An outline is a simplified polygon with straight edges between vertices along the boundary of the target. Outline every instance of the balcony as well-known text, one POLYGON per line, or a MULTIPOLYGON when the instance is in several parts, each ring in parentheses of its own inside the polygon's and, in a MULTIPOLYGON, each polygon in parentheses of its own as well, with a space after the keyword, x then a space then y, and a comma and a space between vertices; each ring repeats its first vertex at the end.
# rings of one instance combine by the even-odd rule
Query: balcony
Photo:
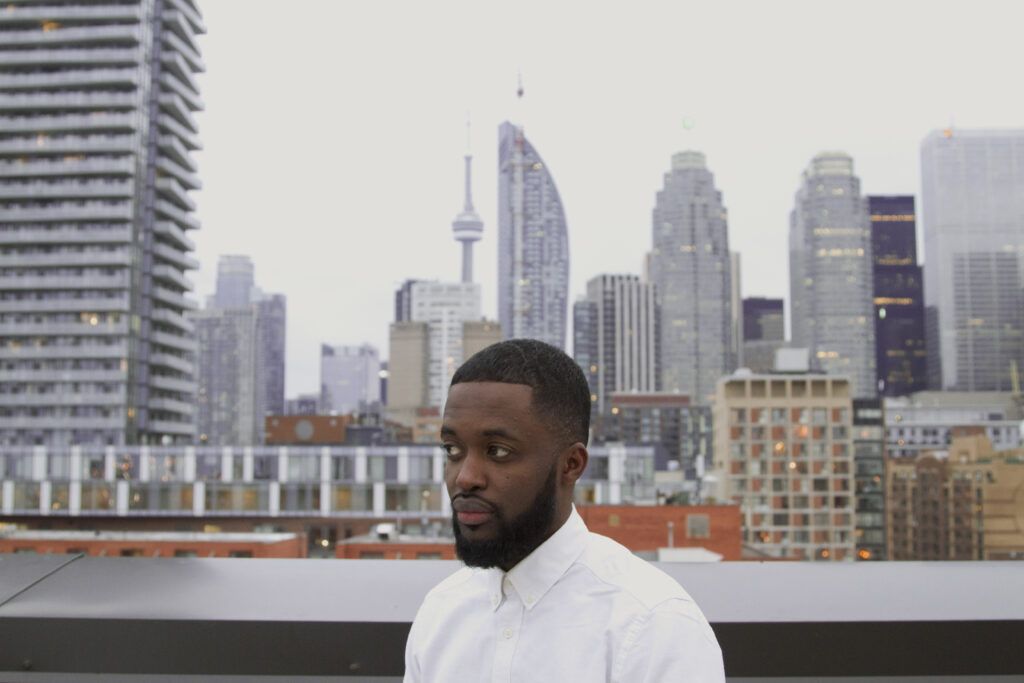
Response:
POLYGON ((198 229, 200 226, 199 220, 190 212, 180 209, 166 200, 158 199, 155 203, 155 210, 156 214, 175 221, 178 225, 186 229, 198 229))
POLYGON ((194 73, 205 71, 205 66, 198 52, 171 31, 163 31, 162 36, 165 47, 167 51, 180 53, 194 73))
POLYGON ((36 253, 21 253, 0 256, 0 267, 83 266, 128 266, 131 262, 131 254, 126 251, 77 252, 66 252, 36 253))
POLYGON ((132 133, 136 127, 136 120, 129 114, 120 113, 108 114, 98 112, 90 115, 71 114, 65 115, 37 116, 26 118, 14 118, 8 117, 0 121, 0 127, 5 133, 24 132, 32 133, 43 132, 86 132, 99 130, 126 133, 132 133))
POLYGON ((169 283, 173 286, 187 291, 193 289, 193 285, 183 274, 181 270, 174 267, 163 264, 153 266, 152 273, 154 279, 165 283, 169 283))
POLYGON ((156 180, 156 189, 161 196, 170 200, 182 210, 187 211, 194 211, 196 207, 195 202, 186 194, 187 190, 177 181, 173 178, 164 177, 156 180))
POLYGON ((13 360, 26 359, 30 360, 59 359, 81 360, 86 359, 119 359, 127 356, 128 349, 127 342, 122 344, 75 346, 36 346, 27 344, 19 347, 12 347, 8 346, 0 347, 0 359, 7 360, 13 360))
POLYGON ((52 244, 57 243, 92 244, 118 244, 132 241, 131 227, 98 229, 91 227, 84 229, 71 229, 65 228, 49 229, 42 227, 23 228, 16 231, 8 231, 0 232, 0 245, 52 244))
POLYGON ((72 49, 56 50, 38 50, 0 51, 0 67, 19 66, 137 66, 142 56, 138 50, 131 48, 109 48, 81 50, 72 49))
POLYGON ((0 156, 20 156, 37 155, 60 156, 94 153, 109 154, 129 154, 136 151, 135 138, 130 135, 108 137, 101 135, 77 136, 71 138, 40 138, 29 140, 5 140, 0 143, 0 156))
POLYGON ((94 45, 108 45, 112 42, 135 46, 139 43, 141 34, 139 26, 97 26, 95 27, 72 27, 49 31, 19 31, 6 33, 4 39, 5 46, 34 46, 50 48, 61 46, 94 45))
POLYGON ((177 312, 164 308, 158 308, 151 312, 151 318, 153 321, 160 322, 191 334, 195 332, 195 326, 193 322, 177 312))
POLYGON ((131 69, 91 69, 87 70, 50 73, 0 74, 0 91, 81 89, 87 87, 129 86, 133 88, 138 86, 138 73, 131 69))
POLYGON ((62 181, 54 182, 46 182, 38 181, 34 183, 22 184, 0 184, 0 199, 23 199, 27 200, 44 199, 129 199, 134 195, 134 184, 129 181, 116 182, 98 181, 92 181, 83 183, 62 181))
POLYGON ((195 248, 195 244, 191 239, 186 236, 184 231, 175 224, 169 221, 155 221, 153 227, 154 232, 162 237, 166 238, 173 243, 178 248, 185 251, 193 251, 195 248))
MULTIPOLYGON (((326 560, 160 559, 41 555, 0 555, 0 678, 13 682, 91 680, 302 680, 398 683, 402 676, 405 639, 418 606, 429 589, 461 565, 451 561, 326 560)), ((1024 669, 1024 573, 1012 563, 868 563, 826 566, 801 563, 736 563, 712 564, 657 564, 692 594, 717 633, 729 681, 915 681, 1011 681, 1024 669)))
POLYGON ((158 96, 159 103, 162 110, 175 118, 175 119, 189 130, 197 132, 198 128, 188 106, 185 102, 179 95, 172 93, 163 93, 158 96))
POLYGON ((65 392, 39 393, 33 394, 0 394, 0 406, 16 407, 20 406, 43 407, 72 406, 109 406, 116 407, 124 404, 126 397, 125 390, 106 393, 88 393, 72 394, 65 392))
POLYGON ((161 88, 169 92, 173 92, 182 98, 187 104, 191 111, 200 111, 204 109, 204 105, 195 89, 191 88, 176 77, 171 71, 160 74, 160 82, 161 88))
POLYGON ((138 22, 141 18, 141 9, 137 6, 97 5, 87 7, 67 7, 50 5, 45 7, 37 7, 12 5, 10 9, 0 14, 0 26, 7 24, 15 25, 29 23, 40 23, 44 21, 69 22, 91 22, 102 23, 125 22, 138 22))
POLYGON ((130 221, 132 217, 132 206, 127 203, 115 205, 108 205, 72 206, 58 205, 50 207, 30 208, 9 208, 4 210, 4 220, 11 223, 24 222, 68 222, 77 221, 88 222, 111 221, 130 221))
POLYGON ((0 178, 7 177, 25 178, 34 177, 65 176, 110 175, 122 175, 129 176, 134 175, 135 169, 134 160, 128 157, 116 159, 76 159, 72 160, 64 159, 55 160, 41 159, 12 163, 0 163, 0 178))
POLYGON ((25 312, 80 312, 84 311, 97 312, 126 312, 130 309, 127 295, 122 296, 82 299, 77 298, 9 300, 0 300, 0 312, 4 313, 25 312))
POLYGON ((31 276, 0 276, 0 290, 65 290, 86 289, 90 290, 103 289, 128 289, 130 282, 130 276, 128 272, 124 272, 113 275, 100 275, 94 274, 77 276, 71 275, 31 276))

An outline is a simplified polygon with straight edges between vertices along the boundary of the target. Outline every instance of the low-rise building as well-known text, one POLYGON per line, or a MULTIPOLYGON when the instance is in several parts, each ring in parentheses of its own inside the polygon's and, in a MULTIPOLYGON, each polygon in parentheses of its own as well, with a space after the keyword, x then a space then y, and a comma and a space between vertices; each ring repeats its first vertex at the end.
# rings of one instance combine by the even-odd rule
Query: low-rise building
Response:
POLYGON ((158 531, 97 531, 20 529, 13 526, 5 529, 0 528, 0 553, 77 554, 93 556, 150 557, 306 558, 306 541, 301 534, 292 533, 226 532, 213 533, 158 531))
POLYGON ((903 397, 886 397, 885 402, 887 454, 892 458, 913 457, 924 451, 946 448, 951 442, 952 428, 968 425, 981 426, 996 451, 1022 447, 1021 429, 1024 413, 1019 398, 1009 392, 980 392, 922 391, 903 397))

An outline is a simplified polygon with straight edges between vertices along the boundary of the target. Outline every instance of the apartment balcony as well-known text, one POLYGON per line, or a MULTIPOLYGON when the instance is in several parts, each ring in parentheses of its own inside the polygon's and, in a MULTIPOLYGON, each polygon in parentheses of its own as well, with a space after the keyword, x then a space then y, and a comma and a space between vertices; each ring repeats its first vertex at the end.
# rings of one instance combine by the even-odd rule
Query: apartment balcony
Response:
POLYGON ((54 276, 0 276, 0 290, 14 291, 19 290, 64 290, 87 289, 91 290, 102 289, 128 289, 130 282, 129 273, 125 272, 112 275, 99 275, 95 274, 76 276, 66 276, 62 275, 54 276))
POLYGON ((135 48, 108 48, 104 49, 81 49, 0 51, 0 67, 43 66, 97 66, 101 67, 112 66, 137 66, 142 57, 141 53, 135 48))
POLYGON ((195 426, 190 422, 181 422, 162 420, 151 420, 149 422, 147 431, 151 433, 175 435, 180 436, 192 436, 195 432, 195 426))
POLYGON ((117 370, 85 370, 79 369, 39 370, 5 370, 2 381, 12 383, 26 382, 33 383, 50 383, 54 382, 71 383, 80 383, 101 382, 106 383, 127 381, 125 372, 117 370))
POLYGON ((134 175, 135 169, 134 160, 129 157, 115 159, 60 159, 56 160, 44 159, 35 159, 31 161, 0 162, 0 178, 11 177, 21 178, 63 176, 119 175, 128 176, 134 175))
POLYGON ((50 21, 61 23, 81 23, 92 22, 101 23, 124 22, 139 22, 141 18, 141 10, 138 6, 112 5, 93 5, 89 7, 72 7, 57 5, 48 5, 44 7, 34 7, 30 5, 17 5, 11 4, 10 8, 0 14, 0 27, 7 25, 20 25, 28 22, 39 23, 50 21))
POLYGON ((174 178, 165 177, 156 180, 156 189, 161 196, 171 201, 184 211, 193 211, 197 208, 195 202, 186 194, 187 190, 174 178))
POLYGON ((46 199, 90 199, 94 200, 107 199, 131 199, 134 194, 134 184, 129 181, 116 182, 96 181, 82 183, 65 181, 51 182, 38 181, 33 183, 12 183, 8 184, 0 183, 0 199, 19 199, 23 200, 46 199))
POLYGON ((84 393, 74 394, 66 392, 57 392, 28 394, 24 393, 14 394, 0 394, 0 406, 15 407, 21 406, 34 407, 59 407, 69 406, 73 407, 88 406, 119 406, 124 404, 126 400, 126 394, 124 390, 107 393, 84 393))
POLYGON ((181 270, 169 265, 159 264, 153 267, 152 272, 154 279, 184 290, 188 291, 193 289, 193 285, 184 275, 181 270))
POLYGON ((162 37, 165 49, 171 51, 175 51, 183 57, 193 72, 205 72, 205 66, 198 51, 186 42, 182 40, 172 31, 162 31, 162 37))
POLYGON ((137 87, 139 83, 138 72, 132 69, 107 69, 98 68, 86 70, 64 71, 48 73, 0 74, 0 91, 64 90, 69 89, 79 89, 91 87, 137 87))
POLYGON ((129 154, 137 151, 135 137, 131 135, 121 135, 110 137, 99 135, 92 135, 69 138, 55 138, 43 137, 30 140, 0 140, 0 156, 14 156, 21 157, 29 155, 66 156, 95 153, 106 154, 129 154))
POLYGON ((159 286, 154 286, 152 293, 153 298, 170 306, 178 309, 189 310, 194 310, 198 308, 197 302, 175 291, 159 286))
POLYGON ((155 211, 157 215, 174 221, 181 227, 188 229, 198 229, 200 225, 199 219, 191 213, 178 208, 166 200, 158 199, 155 203, 155 211))
MULTIPOLYGON (((152 410, 158 410, 188 416, 193 414, 195 410, 194 404, 168 398, 159 397, 155 398, 151 397, 148 402, 148 407, 152 410)), ((151 423, 150 428, 155 429, 151 423)))
POLYGON ((156 168, 161 172, 176 178, 182 185, 191 190, 202 188, 202 183, 196 174, 181 166, 166 156, 158 156, 156 160, 156 168))
POLYGON ((80 244, 120 244, 132 241, 132 234, 130 226, 101 229, 91 227, 82 229, 74 229, 64 228, 50 229, 43 227, 22 228, 16 231, 0 231, 0 245, 22 245, 37 244, 42 245, 59 243, 80 244))
POLYGON ((6 117, 0 120, 0 128, 6 133, 24 132, 33 133, 43 132, 50 133, 67 133, 101 131, 107 131, 121 133, 132 133, 136 128, 136 119, 129 114, 121 113, 98 113, 86 115, 77 114, 61 115, 47 115, 22 118, 6 117))
POLYGON ((198 167, 191 157, 188 150, 176 136, 172 135, 160 135, 158 139, 158 146, 162 153, 184 168, 194 171, 198 167))
POLYGON ((65 111, 72 110, 118 109, 129 110, 140 104, 139 96, 134 93, 116 93, 108 92, 86 93, 0 93, 0 112, 13 112, 59 110, 65 111))
POLYGON ((193 353, 197 351, 197 342, 193 337, 189 337, 169 334, 164 332, 153 332, 150 338, 153 343, 172 348, 181 351, 193 353))
POLYGON ((62 205, 43 207, 19 208, 6 208, 3 212, 3 218, 5 222, 13 223, 24 222, 71 222, 130 221, 132 217, 132 206, 128 203, 113 205, 70 206, 62 205))
POLYGON ((195 329, 194 323, 182 315, 172 310, 164 308, 157 308, 151 312, 151 320, 171 326, 190 334, 194 333, 195 329))
POLYGON ((186 380, 170 377, 151 374, 149 378, 149 386, 152 388, 171 391, 175 391, 188 394, 195 394, 197 389, 196 381, 186 380))
POLYGON ((198 135, 183 126, 173 117, 163 113, 160 113, 157 118, 157 122, 162 132, 176 136, 188 151, 193 151, 203 149, 198 135))
POLYGON ((0 300, 0 313, 37 312, 120 312, 127 313, 130 307, 127 294, 114 297, 80 299, 79 298, 39 299, 11 300, 0 300))
POLYGON ((0 255, 0 267, 40 267, 63 266, 128 266, 131 262, 131 254, 126 251, 78 252, 63 251, 47 253, 19 253, 7 255, 0 255))
MULTIPOLYGON (((462 565, 454 561, 268 559, 128 558, 21 554, 0 556, 0 641, 0 678, 13 682, 90 680, 187 681, 338 681, 400 683, 404 667, 404 645, 414 615, 427 591, 462 565)), ((655 563, 691 593, 709 620, 722 649, 727 680, 746 683, 805 680, 830 682, 907 681, 1012 681, 1024 670, 1024 574, 1012 563, 867 563, 840 565, 735 562, 708 564, 655 563)))
POLYGON ((52 416, 21 416, 19 417, 0 417, 0 429, 7 430, 57 430, 61 431, 74 430, 118 430, 124 428, 124 418, 84 417, 52 416))
POLYGON ((188 0, 167 0, 167 5, 174 8, 182 13, 189 23, 194 34, 206 34, 206 28, 199 13, 193 3, 188 0))
POLYGON ((190 375, 196 370, 193 362, 181 357, 164 353, 152 353, 149 359, 150 366, 169 368, 190 375))
POLYGON ((172 116, 180 123, 188 129, 194 132, 198 132, 198 128, 187 104, 179 95, 172 93, 163 93, 158 96, 159 103, 162 110, 172 116))
POLYGON ((5 33, 4 44, 11 47, 37 47, 50 48, 68 46, 83 46, 92 45, 108 47, 110 43, 118 43, 128 46, 134 46, 140 42, 141 30, 139 26, 123 25, 89 27, 71 27, 48 31, 19 31, 5 33))
POLYGON ((172 72, 164 72, 159 76, 159 81, 162 88, 179 96, 186 102, 191 111, 200 111, 204 109, 204 105, 198 94, 197 89, 191 88, 180 80, 172 72))
POLYGON ((90 359, 120 359, 126 357, 128 352, 127 342, 118 344, 102 345, 59 346, 37 346, 26 344, 17 347, 5 346, 0 347, 0 360, 30 360, 63 359, 77 360, 90 359))
POLYGON ((195 251, 195 243, 191 239, 187 237, 184 231, 174 223, 169 221, 155 221, 153 227, 154 232, 158 235, 165 238, 174 243, 174 246, 185 251, 195 251))
POLYGON ((122 320, 118 322, 107 322, 92 324, 86 322, 64 323, 0 323, 0 337, 7 337, 30 336, 35 337, 58 336, 94 336, 125 335, 128 331, 128 325, 126 321, 122 320))

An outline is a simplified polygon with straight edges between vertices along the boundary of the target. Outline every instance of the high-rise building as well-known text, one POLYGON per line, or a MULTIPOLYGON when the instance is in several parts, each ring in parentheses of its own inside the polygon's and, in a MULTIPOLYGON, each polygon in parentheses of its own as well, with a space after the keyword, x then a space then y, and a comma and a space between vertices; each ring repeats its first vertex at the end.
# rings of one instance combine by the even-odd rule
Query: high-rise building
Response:
POLYGON ((380 401, 380 360, 378 350, 372 345, 365 344, 356 346, 321 346, 320 372, 321 385, 320 410, 325 413, 343 415, 366 410, 380 401))
POLYGON ((732 337, 733 318, 731 308, 733 284, 728 240, 727 213, 702 152, 687 151, 673 155, 671 170, 664 175, 664 187, 658 191, 653 214, 653 247, 649 260, 650 279, 655 286, 661 310, 661 386, 665 392, 688 394, 696 404, 709 404, 718 380, 734 370, 736 362, 732 337))
POLYGON ((264 417, 268 414, 281 414, 285 411, 284 398, 286 322, 286 297, 279 294, 265 295, 255 286, 254 267, 249 256, 221 256, 218 262, 217 290, 207 300, 206 309, 187 315, 195 323, 197 332, 198 397, 196 402, 198 437, 200 443, 215 445, 252 445, 263 442, 264 417))
POLYGON ((775 357, 777 351, 785 346, 785 334, 784 303, 783 299, 753 297, 742 300, 743 357, 742 364, 755 373, 772 373, 775 369, 775 357))
POLYGON ((715 440, 712 479, 717 490, 709 493, 720 502, 739 503, 744 519, 744 543, 754 555, 814 560, 852 560, 855 554, 854 485, 850 384, 848 378, 818 374, 787 374, 759 375, 738 373, 720 381, 713 410, 715 440))
POLYGON ((884 396, 907 395, 927 388, 925 329, 922 268, 917 264, 914 196, 868 196, 871 225, 873 269, 873 284, 876 372, 879 391, 884 396))
POLYGON ((659 314, 653 285, 641 282, 637 275, 619 275, 601 274, 588 281, 586 301, 574 304, 574 323, 579 321, 580 329, 574 329, 574 339, 580 346, 580 352, 574 357, 591 381, 591 394, 597 397, 591 407, 600 415, 610 409, 610 397, 613 392, 654 392, 660 388, 658 342, 659 314))
POLYGON ((567 324, 568 306, 569 252, 566 218, 560 197, 551 174, 532 144, 525 137, 522 128, 506 122, 499 127, 498 297, 499 322, 506 338, 534 338, 564 349, 567 324))
POLYGON ((887 559, 885 505, 885 432, 883 406, 883 398, 855 399, 853 403, 853 447, 854 451, 856 546, 858 560, 882 560, 887 559))
POLYGON ((463 324, 468 321, 478 321, 481 317, 480 287, 473 283, 457 283, 425 282, 421 281, 412 286, 411 321, 427 323, 429 342, 429 353, 427 366, 428 382, 427 406, 442 407, 445 401, 451 377, 464 360, 463 347, 463 324))
POLYGON ((939 350, 938 358, 929 354, 928 363, 941 363, 934 374, 942 376, 940 388, 970 391, 1013 390, 1015 369, 1019 373, 1024 356, 1024 296, 1022 292, 1021 255, 1024 245, 1024 129, 1002 130, 949 130, 931 132, 922 142, 921 150, 925 259, 925 298, 929 333, 928 348, 939 350))
POLYGON ((204 70, 195 36, 206 31, 194 0, 116 2, 70 1, 57 3, 10 3, 0 17, 0 250, 0 443, 11 445, 101 445, 187 443, 195 438, 195 333, 184 313, 195 308, 186 271, 197 268, 189 231, 199 228, 189 191, 200 187, 191 153, 200 146, 193 112, 202 108, 194 73, 204 70))
POLYGON ((841 152, 824 152, 815 156, 803 175, 803 184, 797 193, 790 221, 790 293, 792 345, 809 349, 813 370, 849 376, 855 397, 872 397, 877 395, 872 295, 871 233, 867 205, 861 194, 859 180, 854 173, 852 158, 841 152))

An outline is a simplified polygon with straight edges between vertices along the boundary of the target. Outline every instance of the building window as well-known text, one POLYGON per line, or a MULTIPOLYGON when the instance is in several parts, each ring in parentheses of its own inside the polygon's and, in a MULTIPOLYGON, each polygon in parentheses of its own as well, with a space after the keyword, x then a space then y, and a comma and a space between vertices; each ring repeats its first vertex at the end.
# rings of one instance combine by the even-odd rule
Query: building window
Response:
POLYGON ((710 522, 708 514, 689 514, 686 518, 687 538, 697 538, 701 539, 710 538, 710 522))

